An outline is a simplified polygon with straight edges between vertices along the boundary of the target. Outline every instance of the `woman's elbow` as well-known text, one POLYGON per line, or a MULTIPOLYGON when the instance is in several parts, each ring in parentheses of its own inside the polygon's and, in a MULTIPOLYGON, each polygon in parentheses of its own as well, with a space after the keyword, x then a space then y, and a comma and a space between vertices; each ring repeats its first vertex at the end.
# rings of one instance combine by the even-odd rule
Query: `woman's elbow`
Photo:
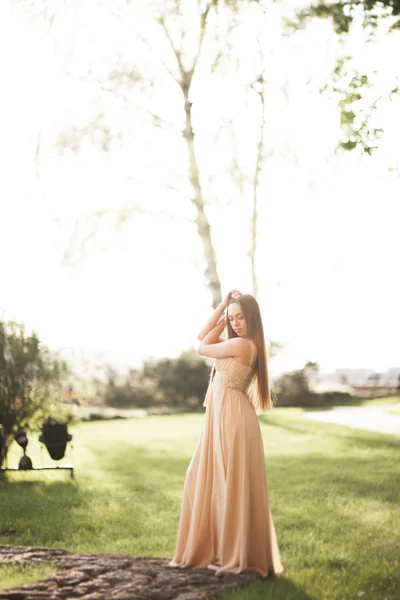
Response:
POLYGON ((197 352, 198 354, 203 356, 204 354, 203 355, 204 349, 204 344, 202 342, 198 345, 197 350, 197 352))

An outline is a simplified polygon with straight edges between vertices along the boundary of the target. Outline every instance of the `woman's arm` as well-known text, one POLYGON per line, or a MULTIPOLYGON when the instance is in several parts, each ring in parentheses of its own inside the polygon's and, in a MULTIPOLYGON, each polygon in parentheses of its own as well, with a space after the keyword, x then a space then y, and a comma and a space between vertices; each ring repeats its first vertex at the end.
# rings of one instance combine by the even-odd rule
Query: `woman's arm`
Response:
POLYGON ((225 327, 225 323, 224 319, 221 319, 207 335, 203 338, 202 343, 199 347, 203 345, 214 344, 216 344, 220 342, 220 336, 225 327))
POLYGON ((198 347, 198 353, 203 356, 211 358, 222 358, 231 357, 240 358, 243 360, 249 360, 249 346, 248 341, 238 337, 229 339, 224 341, 219 341, 219 336, 221 332, 220 325, 217 325, 205 338, 198 347))
MULTIPOLYGON (((203 341, 206 335, 215 328, 218 323, 223 322, 223 318, 221 319, 231 297, 237 296, 242 294, 238 290, 234 289, 227 293, 223 301, 219 304, 210 318, 203 327, 200 331, 197 337, 199 341, 203 341)), ((222 332, 223 326, 220 332, 222 332)))
POLYGON ((220 331, 218 335, 222 332, 224 323, 223 315, 225 310, 225 306, 222 301, 217 307, 212 315, 200 331, 198 335, 198 340, 203 341, 206 336, 218 325, 220 331))

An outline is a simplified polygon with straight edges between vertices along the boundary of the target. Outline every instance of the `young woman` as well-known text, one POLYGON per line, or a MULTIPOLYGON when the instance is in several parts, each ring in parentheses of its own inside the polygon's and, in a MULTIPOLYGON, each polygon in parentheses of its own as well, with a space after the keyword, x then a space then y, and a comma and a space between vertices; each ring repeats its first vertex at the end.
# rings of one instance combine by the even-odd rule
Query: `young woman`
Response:
POLYGON ((248 571, 258 572, 262 577, 278 576, 283 572, 277 540, 271 513, 267 485, 263 442, 256 413, 268 410, 272 405, 268 376, 266 350, 262 322, 258 303, 252 295, 243 295, 237 290, 231 290, 198 335, 201 342, 198 350, 201 355, 215 359, 204 403, 206 410, 201 435, 186 474, 176 548, 169 567, 211 568, 218 575, 248 571), (220 337, 226 326, 227 340, 220 337))

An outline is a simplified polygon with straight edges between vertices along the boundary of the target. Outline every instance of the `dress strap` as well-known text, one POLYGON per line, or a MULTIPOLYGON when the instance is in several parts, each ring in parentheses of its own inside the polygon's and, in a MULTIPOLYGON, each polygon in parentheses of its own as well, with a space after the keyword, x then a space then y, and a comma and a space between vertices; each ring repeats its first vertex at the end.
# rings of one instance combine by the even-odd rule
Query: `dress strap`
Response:
POLYGON ((250 346, 251 344, 251 349, 250 362, 249 366, 252 366, 254 357, 254 353, 255 351, 253 343, 249 340, 250 346))

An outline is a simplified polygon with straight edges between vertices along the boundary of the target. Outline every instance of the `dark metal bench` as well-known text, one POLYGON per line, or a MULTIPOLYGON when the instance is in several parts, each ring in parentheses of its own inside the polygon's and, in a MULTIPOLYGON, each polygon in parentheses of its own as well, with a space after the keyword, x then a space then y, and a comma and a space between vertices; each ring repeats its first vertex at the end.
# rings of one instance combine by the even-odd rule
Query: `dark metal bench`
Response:
MULTIPOLYGON (((8 467, 6 457, 6 465, 0 468, 0 472, 17 471, 30 471, 59 470, 69 470, 72 479, 74 476, 74 464, 66 464, 46 466, 43 465, 43 446, 46 447, 52 460, 57 461, 61 460, 65 455, 67 445, 72 439, 72 435, 68 433, 67 424, 58 422, 53 420, 49 420, 42 425, 42 434, 38 437, 41 444, 41 466, 33 466, 31 460, 26 454, 26 449, 28 441, 25 431, 19 431, 13 436, 17 442, 23 449, 24 454, 20 461, 18 467, 8 467)), ((1 455, 1 447, 4 443, 4 439, 0 439, 0 457, 1 455)), ((71 443, 71 449, 73 452, 73 447, 71 443)))

